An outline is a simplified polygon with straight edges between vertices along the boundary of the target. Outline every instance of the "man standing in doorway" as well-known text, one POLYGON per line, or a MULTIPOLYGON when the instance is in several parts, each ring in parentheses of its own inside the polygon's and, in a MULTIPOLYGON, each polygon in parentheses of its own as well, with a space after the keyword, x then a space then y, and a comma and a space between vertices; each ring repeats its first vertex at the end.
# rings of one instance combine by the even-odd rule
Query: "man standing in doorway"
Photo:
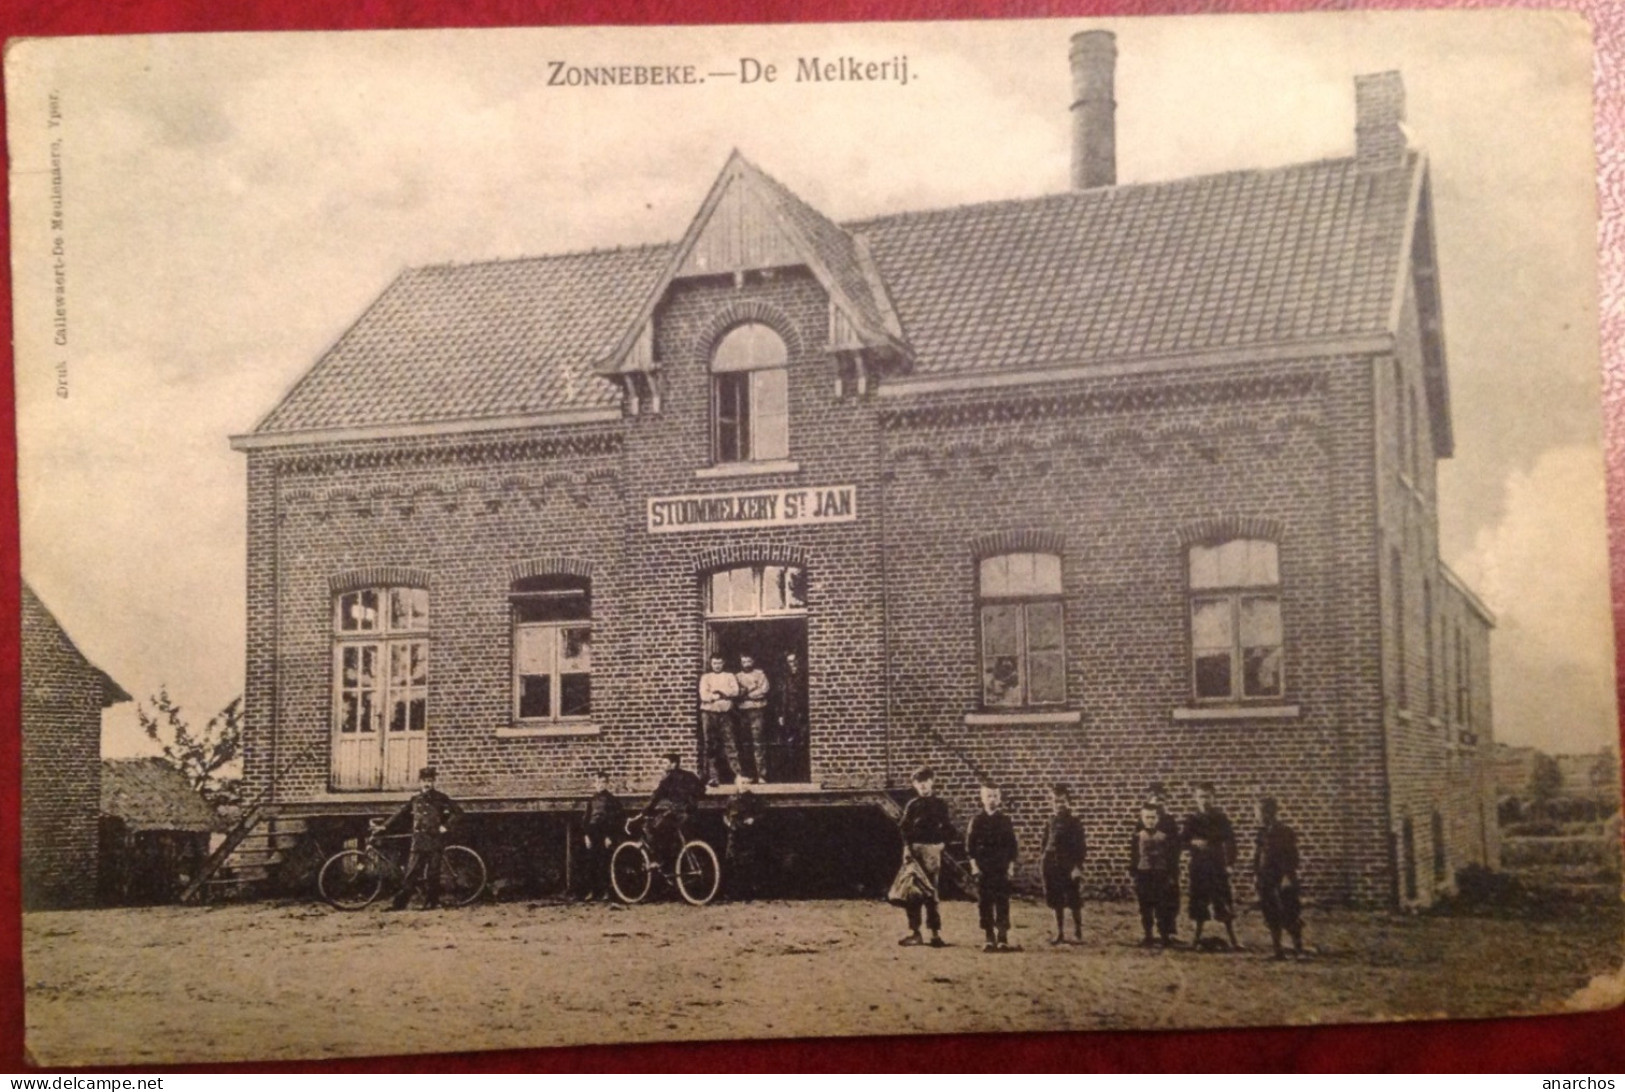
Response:
POLYGON ((747 754, 745 776, 760 781, 767 781, 767 768, 765 738, 766 707, 770 686, 766 673, 755 665, 754 657, 749 654, 740 654, 740 670, 736 677, 739 687, 735 728, 738 735, 737 750, 747 754))
POLYGON ((739 695, 738 676, 725 670, 726 660, 719 654, 713 654, 709 659, 710 670, 701 675, 698 687, 698 696, 701 724, 701 758, 712 770, 710 785, 715 786, 732 779, 740 770, 733 725, 735 701, 739 695))
POLYGON ((787 781, 805 780, 808 775, 804 773, 801 766, 804 749, 804 713, 807 693, 805 672, 797 652, 792 650, 785 652, 784 676, 778 695, 778 717, 781 770, 773 775, 787 781))

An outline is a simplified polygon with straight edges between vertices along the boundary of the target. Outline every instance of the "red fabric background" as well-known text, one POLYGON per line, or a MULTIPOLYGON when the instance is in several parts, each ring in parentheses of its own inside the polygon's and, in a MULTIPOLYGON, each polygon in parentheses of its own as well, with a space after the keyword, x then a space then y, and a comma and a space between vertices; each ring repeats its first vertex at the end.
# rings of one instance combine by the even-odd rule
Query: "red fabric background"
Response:
MULTIPOLYGON (((84 34, 535 25, 790 22, 1337 10, 1361 8, 1522 6, 1581 10, 1591 18, 1597 39, 1597 116, 1606 411, 1616 648, 1625 647, 1625 379, 1625 165, 1625 12, 1611 0, 1550 0, 1492 5, 1479 0, 1408 4, 1385 0, 944 0, 694 0, 559 0, 550 6, 501 0, 235 0, 6 0, 0 4, 0 32, 5 38, 84 34)), ((1625 1072, 1625 1008, 1604 1013, 1531 1019, 1217 1032, 1089 1033, 811 1040, 585 1048, 343 1061, 272 1067, 281 1071, 443 1070, 509 1072, 672 1070, 703 1072, 897 1070, 1291 1070, 1625 1072)), ((18 877, 20 748, 16 730, 0 731, 0 1071, 24 1069, 18 877)), ((0 400, 0 611, 0 720, 9 728, 18 722, 18 564, 14 407, 9 396, 0 400)), ((0 308, 0 344, 11 345, 9 257, 0 267, 6 307, 0 308)), ((10 392, 12 360, 7 348, 0 390, 10 392)), ((9 255, 9 220, 0 227, 0 254, 9 255)))

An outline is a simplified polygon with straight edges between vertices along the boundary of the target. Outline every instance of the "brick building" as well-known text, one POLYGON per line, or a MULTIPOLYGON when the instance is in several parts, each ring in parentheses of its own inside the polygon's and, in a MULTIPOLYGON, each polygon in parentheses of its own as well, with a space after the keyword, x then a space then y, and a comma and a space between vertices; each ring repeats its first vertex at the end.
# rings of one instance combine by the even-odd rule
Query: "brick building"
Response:
POLYGON ((103 709, 132 699, 111 678, 88 661, 26 582, 21 589, 22 880, 24 909, 55 909, 93 905, 97 893, 98 815, 101 803, 101 734, 103 709))
POLYGON ((755 653, 774 684, 769 717, 804 729, 776 738, 767 771, 781 807, 873 812, 928 761, 963 821, 979 776, 1004 783, 1032 869, 1049 783, 1065 779, 1080 793, 1096 890, 1120 891, 1130 810, 1157 779, 1183 804, 1193 781, 1211 777, 1235 812, 1267 788, 1302 832, 1313 898, 1426 904, 1468 862, 1495 863, 1487 610, 1438 559, 1435 465, 1454 445, 1426 154, 1406 145, 1399 75, 1360 76, 1352 157, 1134 186, 1115 184, 1113 37, 1094 31, 1073 39, 1074 188, 1065 194, 835 223, 735 153, 677 243, 406 271, 237 447, 247 454, 249 513, 246 774, 283 815, 358 817, 401 795, 425 759, 478 811, 561 811, 601 764, 630 792, 652 786, 667 748, 699 756, 695 686, 710 654, 755 653), (786 686, 787 654, 804 664, 805 684, 786 686))

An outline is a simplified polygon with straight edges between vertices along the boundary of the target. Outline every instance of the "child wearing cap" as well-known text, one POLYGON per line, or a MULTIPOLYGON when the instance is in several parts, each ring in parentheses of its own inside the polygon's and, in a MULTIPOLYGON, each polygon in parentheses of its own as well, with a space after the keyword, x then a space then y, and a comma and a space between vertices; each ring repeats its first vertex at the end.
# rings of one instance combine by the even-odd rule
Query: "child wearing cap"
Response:
POLYGON ((1265 795, 1257 802, 1256 815, 1260 826, 1255 838, 1254 868, 1261 909, 1272 940, 1274 959, 1283 959, 1282 932, 1286 932, 1291 938, 1295 957, 1303 953, 1300 889, 1298 879, 1299 855, 1295 830, 1279 819, 1279 806, 1275 798, 1265 795))
POLYGON ((1052 791, 1052 814, 1047 826, 1041 856, 1041 866, 1046 903, 1055 914, 1056 933, 1050 944, 1065 943, 1065 913, 1071 911, 1075 940, 1081 942, 1081 897, 1080 882, 1087 849, 1084 830, 1080 820, 1071 812, 1071 790, 1065 783, 1055 785, 1052 791))
POLYGON ((1131 835, 1129 865, 1144 934, 1142 945, 1149 947, 1154 944, 1153 924, 1165 948, 1173 943, 1179 904, 1178 868, 1179 842, 1177 830, 1170 830, 1170 824, 1160 805, 1148 799, 1139 809, 1137 826, 1131 835))
POLYGON ((581 897, 586 901, 601 897, 607 901, 609 897, 609 860, 616 840, 624 835, 624 810, 619 800, 608 788, 608 772, 600 768, 592 773, 592 794, 585 803, 581 818, 585 853, 583 857, 583 876, 579 883, 581 897))
POLYGON ((925 926, 931 931, 930 946, 938 949, 945 946, 940 934, 941 924, 938 902, 938 889, 943 847, 954 835, 946 803, 934 794, 934 773, 929 766, 920 766, 912 777, 916 795, 905 807, 899 825, 903 843, 903 861, 889 896, 889 900, 905 909, 910 932, 898 942, 905 946, 925 944, 921 934, 922 908, 925 926))

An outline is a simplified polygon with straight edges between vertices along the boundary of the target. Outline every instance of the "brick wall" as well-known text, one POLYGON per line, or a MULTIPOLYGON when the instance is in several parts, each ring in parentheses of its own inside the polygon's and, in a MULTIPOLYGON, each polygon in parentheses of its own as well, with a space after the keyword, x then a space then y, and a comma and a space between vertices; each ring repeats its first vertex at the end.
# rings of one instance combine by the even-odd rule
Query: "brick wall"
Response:
POLYGON ((1390 790, 1389 829, 1396 861, 1396 892, 1402 904, 1424 906, 1454 889, 1455 872, 1468 864, 1499 865, 1493 778, 1493 731, 1489 684, 1489 623, 1446 576, 1438 556, 1437 461, 1423 372, 1423 351, 1414 290, 1407 289, 1395 355, 1376 361, 1375 382, 1382 565, 1384 708, 1390 790), (1463 646, 1468 700, 1464 709, 1456 696, 1458 676, 1456 645, 1458 633, 1463 646), (1414 890, 1406 880, 1414 872, 1414 890))
POLYGON ((426 574, 430 593, 429 755, 450 792, 512 794, 578 791, 593 767, 608 766, 618 786, 643 790, 657 780, 667 748, 697 754, 694 687, 703 663, 702 578, 707 567, 756 561, 801 564, 809 573, 808 663, 812 776, 828 787, 872 787, 884 783, 880 559, 873 521, 803 528, 650 535, 645 527, 647 496, 798 486, 855 485, 860 516, 876 501, 877 434, 871 407, 835 396, 835 371, 826 354, 828 297, 809 275, 785 274, 736 289, 730 280, 680 282, 659 315, 655 352, 662 365, 663 410, 598 426, 434 440, 362 442, 250 454, 247 775, 256 787, 308 744, 315 748, 278 782, 279 800, 308 800, 326 793, 332 696, 332 578, 372 566, 396 566, 426 574), (516 571, 538 558, 564 559, 591 571, 593 598, 593 723, 596 735, 512 737, 509 588, 516 571), (789 345, 790 457, 801 465, 795 472, 713 480, 695 476, 709 464, 709 354, 717 338, 744 317, 771 322, 789 345), (269 732, 273 706, 282 732, 269 732))
POLYGON ((1380 899, 1386 883, 1375 617, 1367 365, 1358 358, 1311 365, 1287 363, 1099 380, 991 399, 987 392, 923 398, 894 417, 887 432, 886 541, 891 616, 893 749, 902 770, 915 761, 931 761, 961 822, 972 812, 977 768, 1004 784, 1033 883, 1049 783, 1069 781, 1092 845, 1087 881, 1099 892, 1125 893, 1128 832, 1150 781, 1163 781, 1183 811, 1194 781, 1212 779, 1246 839, 1252 830, 1251 802, 1261 788, 1277 795, 1304 842, 1306 884, 1312 899, 1380 899), (1285 692, 1272 717, 1176 720, 1176 710, 1193 710, 1184 540, 1225 525, 1268 530, 1279 544, 1286 669, 1285 692), (974 541, 1010 528, 1043 532, 1062 542, 1068 708, 1082 714, 1077 724, 966 723, 979 701, 974 541))
MULTIPOLYGON (((1088 878, 1096 892, 1121 893, 1131 812, 1153 779, 1165 782, 1183 811, 1193 782, 1212 778, 1246 839, 1257 792, 1273 792, 1302 836, 1311 899, 1385 902, 1396 886, 1391 844, 1410 817, 1421 886, 1432 896, 1433 810, 1441 804, 1449 868, 1494 854, 1479 752, 1396 699, 1400 663, 1388 551, 1402 553, 1408 704, 1427 700, 1422 581, 1434 595, 1435 639, 1458 630, 1471 648, 1473 731, 1488 746, 1488 630, 1438 570, 1431 458, 1410 469, 1407 428, 1427 444, 1425 419, 1399 416, 1394 360, 1359 356, 1081 379, 1029 389, 859 397, 838 394, 828 343, 828 299, 810 274, 779 270, 775 275, 678 281, 655 316, 654 357, 660 365, 662 409, 608 423, 473 437, 361 442, 249 453, 248 778, 257 785, 307 742, 316 750, 285 779, 281 799, 314 799, 327 789, 332 677, 331 580, 376 565, 425 573, 431 593, 429 755, 454 793, 578 792, 599 764, 629 791, 652 785, 665 749, 696 753, 695 678, 703 666, 702 578, 710 567, 756 561, 804 565, 809 575, 807 628, 812 779, 832 789, 902 786, 916 762, 933 762, 962 822, 974 806, 974 770, 1005 782, 1032 881, 1049 783, 1072 782, 1093 847, 1088 878), (1279 542, 1287 692, 1269 714, 1193 711, 1185 543, 1228 526, 1279 542), (974 544, 1008 534, 1049 536, 1063 557, 1069 722, 967 723, 979 700, 974 544), (509 583, 542 561, 592 573, 594 735, 512 737, 509 583), (790 469, 741 477, 709 477, 710 351, 732 323, 769 323, 789 347, 790 469), (827 526, 648 534, 645 503, 649 496, 855 485, 859 519, 827 526)), ((1414 308, 1408 308, 1397 376, 1421 388, 1414 308)), ((1434 703, 1442 711, 1449 681, 1435 649, 1434 703)))
POLYGON ((100 800, 100 739, 105 677, 84 658, 33 592, 24 586, 21 601, 22 669, 22 880, 24 909, 66 908, 92 905, 96 890, 98 819, 100 800))

